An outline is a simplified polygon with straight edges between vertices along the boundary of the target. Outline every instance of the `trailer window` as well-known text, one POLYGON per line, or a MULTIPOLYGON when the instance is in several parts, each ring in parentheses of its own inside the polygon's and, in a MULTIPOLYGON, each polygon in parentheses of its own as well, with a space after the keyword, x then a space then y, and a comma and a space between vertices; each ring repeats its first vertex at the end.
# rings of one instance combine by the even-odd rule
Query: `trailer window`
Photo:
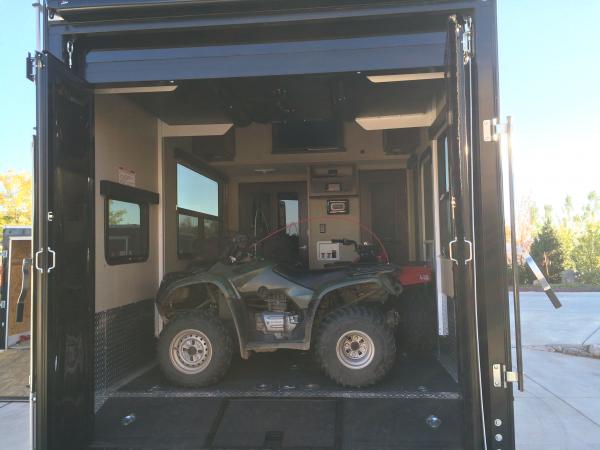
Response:
POLYGON ((218 251, 218 240, 220 228, 219 211, 220 188, 218 181, 204 175, 178 162, 177 167, 177 210, 178 232, 178 254, 180 258, 199 256, 209 259, 216 256, 218 251))
POLYGON ((148 230, 149 226, 148 213, 148 206, 145 204, 130 202, 107 198, 106 203, 106 214, 107 218, 105 232, 105 256, 108 263, 112 265, 139 262, 147 260, 149 253, 148 230))

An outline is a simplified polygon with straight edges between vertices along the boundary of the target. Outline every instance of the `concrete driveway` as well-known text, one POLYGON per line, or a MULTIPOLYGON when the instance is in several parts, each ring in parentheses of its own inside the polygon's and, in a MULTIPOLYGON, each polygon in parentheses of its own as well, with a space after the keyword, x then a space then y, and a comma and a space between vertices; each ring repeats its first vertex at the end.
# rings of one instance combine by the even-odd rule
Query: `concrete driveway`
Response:
POLYGON ((515 389, 515 413, 517 450, 600 450, 600 360, 532 349, 551 344, 563 344, 584 345, 600 343, 600 293, 557 293, 564 306, 556 311, 543 293, 526 292, 522 294, 522 333, 524 349, 525 393, 520 393, 515 389))
POLYGON ((26 402, 0 402, 0 450, 30 450, 29 431, 29 404, 26 402))
MULTIPOLYGON (((600 450, 600 359, 594 359, 536 350, 526 347, 553 344, 583 344, 600 343, 600 293, 558 293, 564 307, 555 311, 543 293, 522 293, 522 323, 524 351, 525 393, 519 393, 515 388, 515 412, 517 443, 517 450, 600 450)), ((28 403, 0 403, 0 450, 28 450, 28 403)))
POLYGON ((523 346, 530 346, 556 344, 600 344, 600 292, 586 293, 562 292, 556 293, 564 306, 556 311, 544 293, 540 292, 523 292, 521 296, 521 313, 523 346))
POLYGON ((29 394, 28 380, 30 371, 30 352, 28 347, 26 348, 11 348, 0 352, 0 398, 4 398, 19 397, 28 398, 29 394))

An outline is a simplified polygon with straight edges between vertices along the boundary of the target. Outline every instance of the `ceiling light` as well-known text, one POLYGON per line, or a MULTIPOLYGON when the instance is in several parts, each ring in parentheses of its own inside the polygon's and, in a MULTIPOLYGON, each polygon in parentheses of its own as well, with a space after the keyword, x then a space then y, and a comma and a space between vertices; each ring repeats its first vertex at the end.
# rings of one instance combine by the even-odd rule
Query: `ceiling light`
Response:
POLYGON ((164 123, 162 127, 162 133, 163 137, 182 137, 205 136, 218 136, 223 135, 228 132, 233 125, 233 123, 218 123, 206 124, 184 125, 171 125, 164 123))
POLYGON ((435 110, 423 113, 380 116, 358 117, 355 120, 362 128, 368 131, 399 128, 404 128, 427 127, 431 125, 435 119, 435 110))
POLYGON ((428 72, 424 73, 414 73, 400 74, 378 75, 371 75, 366 77, 372 82, 377 83, 398 82, 411 81, 425 80, 440 79, 444 78, 444 72, 428 72))
POLYGON ((275 172, 277 170, 274 168, 257 168, 253 169, 253 172, 264 175, 267 174, 275 172))
POLYGON ((144 93, 167 92, 171 92, 176 90, 179 86, 172 84, 168 85, 154 86, 140 86, 118 87, 96 88, 95 91, 96 94, 121 94, 144 93))

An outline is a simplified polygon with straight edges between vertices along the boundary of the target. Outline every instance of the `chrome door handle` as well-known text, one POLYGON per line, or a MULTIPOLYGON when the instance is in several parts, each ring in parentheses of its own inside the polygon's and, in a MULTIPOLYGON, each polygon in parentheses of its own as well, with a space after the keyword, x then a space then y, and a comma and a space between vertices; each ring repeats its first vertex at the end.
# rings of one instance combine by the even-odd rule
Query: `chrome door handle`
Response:
POLYGON ((35 269, 39 271, 40 273, 44 273, 44 269, 39 266, 39 256, 43 251, 44 250, 40 250, 35 253, 34 260, 35 269))
POLYGON ((465 265, 473 260, 473 245, 471 241, 467 240, 463 241, 468 244, 469 248, 469 256, 465 261, 465 265))
POLYGON ((449 253, 449 259, 454 262, 458 265, 458 260, 453 257, 453 245, 458 242, 458 239, 456 237, 454 240, 450 241, 448 245, 449 253))
POLYGON ((45 273, 43 272, 50 273, 56 266, 56 256, 55 251, 54 251, 49 247, 47 247, 47 249, 48 253, 52 255, 52 265, 46 270, 42 267, 39 264, 39 257, 43 252, 45 250, 40 250, 35 253, 34 260, 35 269, 39 271, 41 273, 45 273))
POLYGON ((47 269, 47 273, 50 273, 56 266, 56 258, 55 251, 53 251, 49 246, 48 248, 48 253, 52 255, 52 265, 47 269))
MULTIPOLYGON (((459 241, 456 237, 454 240, 450 241, 448 245, 449 251, 449 259, 454 262, 458 265, 458 260, 453 257, 453 245, 459 241)), ((465 239, 464 241, 469 247, 469 256, 464 262, 465 265, 473 260, 473 245, 471 241, 465 239)))

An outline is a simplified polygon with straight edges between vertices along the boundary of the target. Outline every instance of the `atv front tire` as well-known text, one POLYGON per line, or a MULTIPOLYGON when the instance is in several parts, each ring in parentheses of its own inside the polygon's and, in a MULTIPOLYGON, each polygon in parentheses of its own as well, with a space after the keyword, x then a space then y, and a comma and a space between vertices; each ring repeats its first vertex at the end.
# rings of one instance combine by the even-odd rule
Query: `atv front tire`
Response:
POLYGON ((351 306, 335 310, 325 317, 319 328, 316 339, 316 354, 318 361, 325 372, 335 381, 339 384, 350 387, 360 387, 372 385, 383 379, 393 366, 396 355, 396 343, 392 327, 386 323, 384 314, 377 309, 365 306, 351 306))
POLYGON ((170 320, 159 336, 157 352, 160 368, 168 380, 178 385, 186 387, 201 387, 216 383, 224 376, 230 365, 233 352, 233 342, 231 338, 231 334, 217 317, 207 314, 194 312, 178 314, 170 320))

